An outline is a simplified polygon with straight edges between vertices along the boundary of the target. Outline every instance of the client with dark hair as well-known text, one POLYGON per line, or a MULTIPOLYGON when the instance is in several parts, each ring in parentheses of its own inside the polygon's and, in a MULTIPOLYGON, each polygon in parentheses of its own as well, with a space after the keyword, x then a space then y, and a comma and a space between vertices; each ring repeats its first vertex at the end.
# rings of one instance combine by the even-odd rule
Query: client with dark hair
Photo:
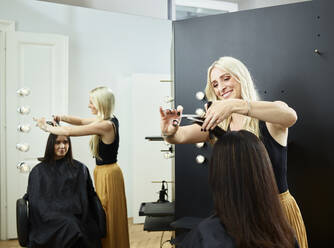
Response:
POLYGON ((74 160, 72 156, 71 142, 69 137, 50 134, 48 138, 44 157, 40 159, 41 163, 37 164, 30 172, 27 193, 25 196, 29 203, 29 223, 30 221, 28 247, 33 248, 100 248, 101 244, 100 238, 104 235, 97 221, 104 217, 104 212, 97 213, 95 205, 100 203, 93 187, 90 175, 87 167, 78 161, 74 160))
POLYGON ((252 248, 256 247, 267 248, 280 248, 299 247, 296 241, 294 233, 287 221, 281 206, 278 196, 278 190, 269 157, 263 144, 256 135, 244 130, 236 131, 227 132, 222 135, 218 139, 214 146, 209 168, 209 181, 212 190, 214 201, 215 215, 208 218, 203 221, 193 230, 187 235, 179 247, 190 247, 194 248, 215 247, 230 248, 234 247, 241 248, 252 248))

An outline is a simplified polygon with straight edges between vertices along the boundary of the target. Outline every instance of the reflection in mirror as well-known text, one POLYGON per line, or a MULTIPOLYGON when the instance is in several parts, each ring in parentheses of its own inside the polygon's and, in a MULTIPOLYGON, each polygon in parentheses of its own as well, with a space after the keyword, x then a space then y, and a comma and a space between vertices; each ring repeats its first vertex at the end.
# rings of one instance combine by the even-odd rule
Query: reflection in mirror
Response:
POLYGON ((30 132, 31 128, 30 124, 22 124, 18 125, 17 131, 18 130, 20 132, 26 133, 30 132))
POLYGON ((174 98, 170 96, 166 96, 164 101, 166 102, 164 103, 169 103, 175 100, 174 99, 174 98))
POLYGON ((30 106, 22 106, 18 108, 17 111, 18 112, 23 115, 28 115, 30 112, 31 111, 30 106))
POLYGON ((195 1, 179 0, 175 0, 175 20, 179 20, 197 17, 220 14, 237 11, 238 9, 238 5, 237 1, 232 2, 230 1, 223 1, 209 0, 195 1))
POLYGON ((17 94, 20 96, 28 96, 30 93, 30 89, 28 88, 22 88, 18 90, 17 89, 17 94))
POLYGON ((168 152, 164 154, 164 158, 166 159, 170 159, 175 157, 174 153, 168 152))
POLYGON ((30 172, 30 167, 26 162, 22 161, 23 162, 19 162, 17 165, 17 169, 22 173, 26 173, 30 172))
MULTIPOLYGON (((21 123, 19 130, 25 132, 30 129, 23 123, 28 123, 29 116, 13 114, 12 106, 22 106, 17 110, 21 113, 52 120, 52 115, 70 115, 90 118, 92 115, 87 107, 89 99, 89 91, 97 86, 104 85, 112 89, 116 97, 115 115, 119 120, 120 145, 117 162, 123 171, 127 201, 128 217, 136 219, 137 223, 142 223, 145 219, 137 217, 140 204, 145 199, 152 201, 156 200, 156 193, 159 189, 159 185, 155 186, 149 182, 153 180, 171 181, 172 159, 165 160, 160 151, 161 142, 146 142, 143 136, 160 135, 159 105, 171 107, 171 103, 165 103, 163 96, 170 95, 172 82, 160 82, 160 79, 171 79, 171 58, 172 28, 171 21, 131 15, 40 1, 22 0, 0 0, 0 13, 1 19, 15 21, 16 31, 8 35, 8 44, 21 44, 22 38, 31 40, 23 43, 24 57, 20 57, 20 65, 15 59, 19 57, 10 53, 14 51, 8 49, 6 57, 12 59, 19 68, 6 68, 13 79, 17 78, 24 79, 6 83, 15 84, 15 89, 7 93, 6 102, 1 97, 1 105, 4 103, 7 113, 12 113, 6 117, 6 143, 3 147, 14 147, 18 144, 17 149, 6 149, 7 156, 5 164, 0 168, 7 168, 8 177, 16 180, 1 180, 1 191, 7 198, 1 198, 1 214, 8 219, 7 233, 1 235, 2 239, 16 238, 15 211, 4 212, 6 202, 9 209, 15 209, 13 196, 23 196, 26 190, 27 176, 18 175, 16 167, 11 165, 20 163, 26 157, 42 157, 45 149, 47 134, 32 126, 29 133, 17 133, 17 125, 21 123), (54 52, 53 44, 47 42, 49 38, 58 39, 62 48, 61 52, 54 52), (63 65, 59 71, 45 63, 45 59, 63 65), (22 90, 23 82, 29 82, 29 91, 35 94, 22 98, 16 95, 28 95, 28 90, 22 90), (149 114, 144 119, 142 113, 149 114), (138 129, 138 123, 144 124, 138 129), (21 181, 16 185, 14 181, 21 181), (155 98, 157 93, 162 94, 155 98)), ((92 175, 95 167, 95 161, 89 150, 89 136, 72 139, 73 157, 88 166, 92 175)))
POLYGON ((20 143, 16 145, 16 147, 19 151, 24 152, 28 152, 30 148, 30 145, 26 143, 20 143))

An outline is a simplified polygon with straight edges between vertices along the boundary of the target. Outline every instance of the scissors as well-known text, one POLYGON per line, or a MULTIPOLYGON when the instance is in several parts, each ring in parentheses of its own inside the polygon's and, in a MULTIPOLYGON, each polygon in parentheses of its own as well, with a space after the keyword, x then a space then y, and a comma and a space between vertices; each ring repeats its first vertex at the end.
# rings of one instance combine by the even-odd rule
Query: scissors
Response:
POLYGON ((55 123, 51 121, 46 121, 46 124, 53 126, 60 126, 59 121, 55 121, 55 123))
POLYGON ((201 125, 204 121, 206 119, 202 116, 201 116, 194 114, 182 114, 182 118, 185 118, 193 122, 201 125))
MULTIPOLYGON (((203 123, 205 119, 204 115, 200 116, 195 114, 183 114, 182 117, 184 117, 196 124, 200 125, 200 127, 203 123)), ((216 126, 213 130, 209 130, 210 139, 211 138, 213 138, 213 136, 218 137, 216 138, 222 137, 225 133, 226 135, 226 131, 222 129, 218 126, 216 126)), ((207 104, 207 110, 212 104, 212 102, 210 100, 207 104)))
MULTIPOLYGON (((191 121, 197 124, 202 125, 205 119, 204 114, 203 115, 189 114, 182 114, 182 118, 186 118, 191 121)), ((207 104, 207 110, 212 104, 212 103, 210 100, 207 104)))

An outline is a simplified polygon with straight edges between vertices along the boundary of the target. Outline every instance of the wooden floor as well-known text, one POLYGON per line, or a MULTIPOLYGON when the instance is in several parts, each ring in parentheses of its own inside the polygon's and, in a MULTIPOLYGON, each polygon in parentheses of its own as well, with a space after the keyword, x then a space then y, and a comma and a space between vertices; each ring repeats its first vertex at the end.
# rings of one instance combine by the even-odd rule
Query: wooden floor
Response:
MULTIPOLYGON (((129 222, 130 247, 133 248, 160 248, 160 241, 162 233, 163 232, 149 232, 143 231, 143 224, 132 224, 132 220, 130 217, 129 222)), ((0 241, 0 248, 20 248, 21 246, 19 245, 17 240, 11 240, 9 241, 0 241)), ((172 232, 165 232, 163 238, 163 242, 171 238, 172 232)), ((162 247, 164 248, 168 248, 172 247, 169 243, 165 243, 162 247)))

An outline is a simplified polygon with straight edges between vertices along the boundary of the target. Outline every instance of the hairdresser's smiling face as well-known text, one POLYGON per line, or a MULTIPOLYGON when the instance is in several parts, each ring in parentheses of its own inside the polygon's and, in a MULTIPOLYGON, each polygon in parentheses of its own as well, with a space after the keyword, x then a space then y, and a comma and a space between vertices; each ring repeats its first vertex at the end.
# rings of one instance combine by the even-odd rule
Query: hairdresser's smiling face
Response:
POLYGON ((210 75, 211 85, 216 95, 219 100, 233 99, 238 98, 236 99, 241 99, 241 87, 239 82, 229 73, 224 70, 219 68, 215 66, 211 71, 210 75))
POLYGON ((55 160, 57 160, 63 158, 67 154, 69 147, 69 141, 67 137, 65 136, 57 136, 57 138, 54 147, 55 160))
POLYGON ((89 103, 88 108, 90 108, 91 112, 93 115, 97 115, 98 112, 92 101, 92 99, 93 98, 89 97, 89 103))

